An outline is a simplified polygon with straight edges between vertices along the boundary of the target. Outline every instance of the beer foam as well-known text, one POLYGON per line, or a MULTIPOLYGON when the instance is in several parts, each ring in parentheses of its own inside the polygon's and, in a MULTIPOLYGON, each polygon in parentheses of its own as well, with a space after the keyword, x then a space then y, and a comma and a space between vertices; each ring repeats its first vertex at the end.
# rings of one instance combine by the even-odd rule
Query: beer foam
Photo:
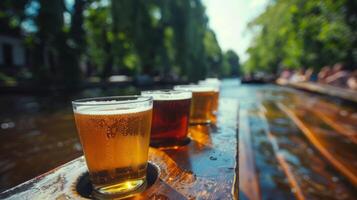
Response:
POLYGON ((155 91, 142 91, 141 95, 144 96, 154 97, 153 98, 154 100, 158 100, 162 101, 167 100, 180 100, 191 99, 192 97, 192 93, 188 91, 178 91, 180 90, 164 91, 157 90, 155 91))
POLYGON ((198 83, 199 85, 206 86, 214 87, 219 88, 221 84, 218 80, 217 82, 215 81, 210 81, 204 80, 200 80, 198 83))
MULTIPOLYGON (((87 104, 87 101, 86 103, 82 104, 75 109, 74 112, 79 114, 94 115, 111 115, 124 114, 137 113, 145 111, 152 109, 152 104, 149 105, 151 106, 144 105, 140 105, 139 107, 135 107, 134 108, 135 104, 134 102, 132 105, 119 105, 107 104, 109 105, 102 104, 99 106, 93 106, 94 102, 89 102, 88 101, 88 106, 84 104, 87 104)), ((102 103, 104 102, 99 102, 102 103)))
POLYGON ((200 85, 179 85, 174 87, 175 90, 181 90, 195 92, 208 92, 217 91, 217 88, 212 86, 200 85))

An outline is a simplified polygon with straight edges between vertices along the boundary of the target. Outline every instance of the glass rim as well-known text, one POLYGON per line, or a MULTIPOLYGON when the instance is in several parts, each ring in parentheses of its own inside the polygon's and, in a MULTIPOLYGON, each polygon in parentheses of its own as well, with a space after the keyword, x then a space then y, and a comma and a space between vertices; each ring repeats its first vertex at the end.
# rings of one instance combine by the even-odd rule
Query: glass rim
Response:
POLYGON ((153 97, 153 100, 180 100, 191 99, 192 97, 192 93, 191 91, 181 90, 168 89, 164 89, 162 90, 150 90, 142 91, 141 94, 143 96, 149 96, 153 97))
POLYGON ((217 87, 213 86, 207 85, 191 84, 193 85, 178 85, 174 86, 174 90, 180 90, 196 92, 206 92, 217 91, 217 87))
POLYGON ((198 83, 198 85, 204 85, 217 86, 221 85, 221 82, 213 82, 205 80, 199 80, 198 83))
POLYGON ((81 106, 92 106, 111 105, 122 105, 127 104, 144 103, 154 99, 153 98, 149 96, 133 95, 126 95, 124 96, 113 96, 99 97, 83 98, 75 100, 72 101, 72 105, 81 106), (131 98, 137 98, 135 99, 129 99, 131 98))

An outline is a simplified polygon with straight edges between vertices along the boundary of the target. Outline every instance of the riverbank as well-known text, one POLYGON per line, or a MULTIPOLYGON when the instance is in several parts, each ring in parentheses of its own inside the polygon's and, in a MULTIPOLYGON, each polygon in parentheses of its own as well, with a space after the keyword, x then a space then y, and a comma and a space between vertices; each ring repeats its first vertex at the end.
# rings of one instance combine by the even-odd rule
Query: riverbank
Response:
POLYGON ((277 84, 282 86, 286 86, 302 90, 314 93, 317 93, 330 96, 339 98, 356 103, 357 103, 357 91, 354 90, 337 87, 325 84, 321 84, 312 82, 277 82, 277 84))
POLYGON ((71 87, 63 85, 36 84, 32 82, 15 82, 11 84, 0 84, 0 94, 17 94, 44 95, 52 93, 77 93, 84 90, 94 88, 99 88, 103 89, 112 88, 123 88, 127 87, 148 88, 159 88, 157 87, 167 88, 174 85, 187 84, 189 82, 182 80, 170 80, 156 79, 146 76, 139 76, 134 79, 129 77, 120 77, 120 80, 116 77, 112 77, 105 81, 101 81, 97 78, 89 79, 71 87))

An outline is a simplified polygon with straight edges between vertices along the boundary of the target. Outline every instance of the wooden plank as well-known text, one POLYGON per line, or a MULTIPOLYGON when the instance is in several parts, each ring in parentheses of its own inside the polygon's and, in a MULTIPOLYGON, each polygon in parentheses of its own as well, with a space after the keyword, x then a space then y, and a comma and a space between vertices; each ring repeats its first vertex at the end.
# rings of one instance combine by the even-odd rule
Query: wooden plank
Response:
MULTIPOLYGON (((237 119, 238 101, 230 99, 220 99, 220 105, 219 112, 225 114, 219 114, 217 125, 197 125, 189 127, 189 134, 191 141, 188 145, 169 148, 149 148, 149 162, 158 167, 159 171, 157 180, 153 181, 153 185, 131 199, 230 199, 238 199, 238 188, 234 187, 238 171, 237 166, 238 143, 237 138, 237 119)), ((84 158, 80 157, 47 173, 26 182, 8 190, 0 194, 0 199, 86 199, 91 196, 81 196, 77 191, 76 187, 80 178, 87 170, 86 164, 84 158)), ((88 189, 90 195, 89 181, 87 191, 88 189)))
POLYGON ((66 164, 28 181, 6 191, 0 194, 0 199, 55 199, 61 197, 69 197, 69 199, 83 199, 77 194, 72 191, 75 187, 75 183, 79 177, 81 175, 87 171, 87 168, 83 157, 80 157, 66 164))
POLYGON ((259 184, 255 163, 254 151, 252 146, 251 141, 248 113, 247 110, 241 109, 239 117, 239 178, 240 198, 243 199, 257 200, 261 199, 259 184))
MULTIPOLYGON (((273 148, 274 154, 281 168, 285 174, 287 178, 291 188, 297 200, 304 200, 306 199, 298 182, 297 179, 293 173, 290 166, 286 160, 283 153, 281 153, 279 149, 279 145, 275 136, 270 132, 268 123, 265 124, 265 129, 264 131, 267 136, 267 137, 273 148)), ((261 110, 259 114, 263 121, 267 122, 267 120, 265 116, 261 110)))
POLYGON ((310 106, 314 107, 322 111, 323 111, 323 113, 327 115, 332 116, 339 121, 343 121, 346 125, 350 126, 355 130, 357 130, 356 118, 355 114, 356 110, 348 106, 344 106, 344 104, 337 104, 333 102, 324 100, 325 99, 318 99, 315 103, 310 106))
POLYGON ((238 200, 239 198, 239 148, 238 150, 239 146, 239 120, 240 106, 238 105, 236 116, 236 127, 235 125, 237 136, 236 134, 237 148, 235 159, 236 160, 235 167, 235 171, 234 180, 233 184, 232 193, 234 197, 234 200, 238 200))
POLYGON ((303 94, 296 97, 293 103, 298 107, 311 112, 322 120, 326 124, 334 129, 338 133, 348 138, 353 143, 357 144, 357 127, 356 118, 352 116, 355 111, 351 110, 348 106, 340 105, 330 102, 320 98, 312 97, 308 97, 303 94))
MULTIPOLYGON (((278 108, 275 101, 264 101, 264 107, 259 108, 260 112, 256 112, 260 117, 255 120, 256 131, 251 134, 256 136, 254 140, 262 141, 262 143, 257 150, 259 156, 260 151, 272 160, 268 164, 276 163, 276 167, 280 169, 284 173, 291 192, 295 197, 285 197, 277 195, 269 195, 275 192, 271 189, 271 185, 262 184, 270 179, 264 179, 266 174, 258 168, 262 178, 261 190, 266 192, 262 195, 271 199, 297 199, 296 195, 296 190, 293 185, 293 180, 298 185, 302 194, 305 199, 333 199, 342 198, 341 193, 344 199, 355 199, 356 193, 349 183, 344 179, 343 175, 339 174, 323 156, 321 156, 320 152, 314 148, 310 141, 306 138, 304 134, 282 110, 278 108), (283 159, 283 162, 279 161, 275 162, 276 152, 268 153, 266 149, 272 150, 276 148, 283 159), (270 142, 272 148, 267 148, 266 142, 270 142), (263 141, 262 129, 267 138, 263 141), (274 139, 268 138, 268 135, 272 135, 274 139), (289 179, 290 175, 294 180, 289 179)), ((313 120, 309 117, 315 116, 305 112, 300 119, 311 122, 313 125, 318 118, 313 120)), ((278 191, 282 191, 286 186, 279 185, 278 191)), ((298 106, 295 110, 302 110, 298 106)), ((296 102, 289 101, 290 105, 296 102)))
POLYGON ((357 144, 357 131, 354 130, 345 126, 343 126, 343 121, 342 123, 338 120, 340 119, 335 119, 335 116, 326 115, 326 114, 317 109, 312 109, 310 108, 309 110, 319 117, 321 119, 327 124, 333 128, 338 133, 350 139, 353 143, 357 144))
POLYGON ((249 114, 250 135, 254 152, 256 172, 259 183, 259 188, 261 192, 261 199, 295 199, 293 191, 284 172, 275 156, 272 144, 265 133, 267 129, 267 120, 260 117, 261 112, 264 110, 264 113, 269 112, 259 101, 253 104, 249 103, 244 105, 247 110, 249 114))
POLYGON ((310 127, 309 127, 290 109, 286 106, 280 103, 277 103, 278 107, 297 125, 309 140, 322 155, 341 173, 355 186, 357 186, 357 171, 356 169, 350 161, 351 160, 344 160, 335 152, 331 151, 329 147, 324 145, 320 140, 319 136, 312 131, 310 127))

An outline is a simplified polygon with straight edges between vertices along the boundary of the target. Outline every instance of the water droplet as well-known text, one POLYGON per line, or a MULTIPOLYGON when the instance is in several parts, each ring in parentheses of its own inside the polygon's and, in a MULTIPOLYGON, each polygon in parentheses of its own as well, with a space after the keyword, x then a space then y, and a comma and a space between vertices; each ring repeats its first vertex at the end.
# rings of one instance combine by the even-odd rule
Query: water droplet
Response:
POLYGON ((339 180, 338 177, 334 177, 336 176, 332 177, 332 181, 335 182, 337 182, 339 180))
POLYGON ((348 114, 349 113, 345 110, 341 110, 343 111, 340 111, 340 115, 343 116, 347 116, 348 114))
POLYGON ((217 157, 211 156, 208 158, 211 160, 217 160, 217 157))
POLYGON ((82 147, 78 142, 73 145, 73 149, 77 151, 81 151, 82 149, 82 147))
POLYGON ((57 142, 57 147, 63 147, 65 145, 61 142, 57 142))

